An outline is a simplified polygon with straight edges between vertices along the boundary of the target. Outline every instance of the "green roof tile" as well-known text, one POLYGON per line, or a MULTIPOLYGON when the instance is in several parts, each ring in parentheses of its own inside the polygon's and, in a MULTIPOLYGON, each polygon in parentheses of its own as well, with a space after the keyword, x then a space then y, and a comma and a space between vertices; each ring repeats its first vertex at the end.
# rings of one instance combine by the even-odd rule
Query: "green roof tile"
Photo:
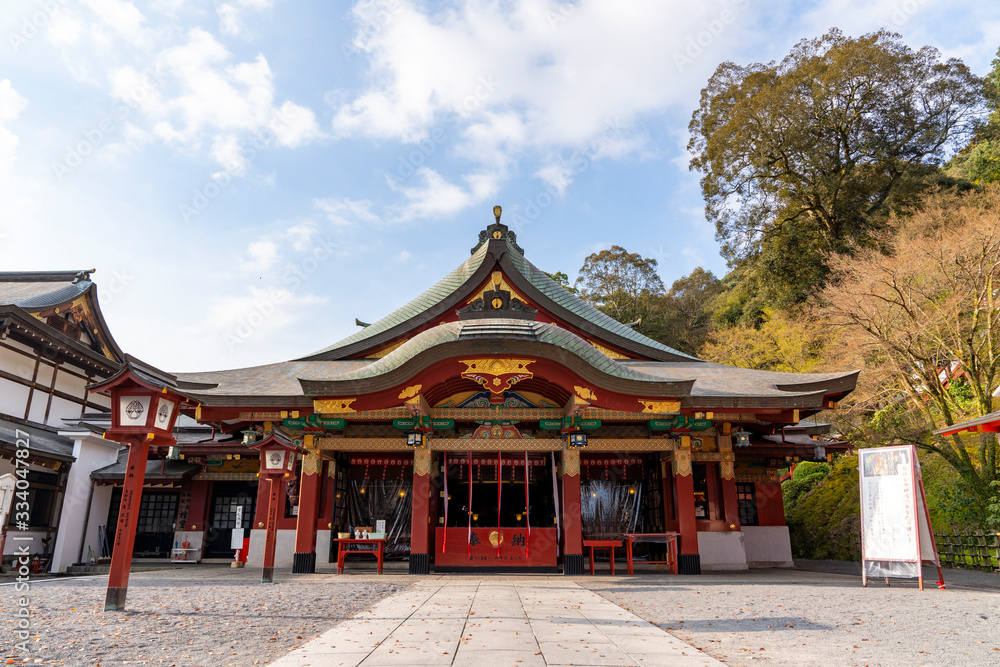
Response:
POLYGON ((392 328, 431 308, 459 288, 477 271, 487 255, 488 245, 484 244, 470 258, 444 278, 414 299, 388 315, 352 335, 303 358, 306 359, 362 341, 392 328))
POLYGON ((508 254, 512 263, 532 285, 550 299, 562 307, 596 325, 621 337, 652 348, 692 360, 698 359, 664 345, 637 332, 630 327, 617 321, 594 307, 559 284, 515 251, 508 254))

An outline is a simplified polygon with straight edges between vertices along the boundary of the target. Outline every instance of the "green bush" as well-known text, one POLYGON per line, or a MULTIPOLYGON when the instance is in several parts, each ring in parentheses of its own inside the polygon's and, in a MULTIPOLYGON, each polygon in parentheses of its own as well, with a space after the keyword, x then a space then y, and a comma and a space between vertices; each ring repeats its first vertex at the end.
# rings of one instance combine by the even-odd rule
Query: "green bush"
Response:
POLYGON ((860 529, 858 475, 857 470, 858 460, 856 455, 838 457, 832 467, 822 463, 804 463, 797 466, 792 478, 784 483, 787 522, 790 532, 793 555, 799 558, 850 560, 860 560, 859 541, 860 529))

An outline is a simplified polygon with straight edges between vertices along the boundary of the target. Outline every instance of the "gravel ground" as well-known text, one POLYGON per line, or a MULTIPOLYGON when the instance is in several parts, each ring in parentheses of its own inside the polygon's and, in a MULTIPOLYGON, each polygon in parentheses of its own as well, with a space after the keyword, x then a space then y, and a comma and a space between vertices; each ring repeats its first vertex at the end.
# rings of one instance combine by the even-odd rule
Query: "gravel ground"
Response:
POLYGON ((871 581, 868 588, 861 587, 860 576, 811 571, 774 569, 677 577, 651 573, 629 578, 618 577, 580 578, 576 581, 728 665, 894 665, 933 665, 1000 666, 1000 574, 974 577, 944 574, 948 590, 939 590, 933 580, 925 578, 925 591, 918 591, 916 580, 894 581, 888 589, 882 581, 871 581))
POLYGON ((298 575, 276 574, 276 584, 261 585, 259 570, 201 566, 196 569, 132 573, 125 612, 103 613, 107 576, 38 580, 29 590, 32 637, 29 656, 15 654, 13 606, 18 596, 10 585, 0 586, 0 652, 6 664, 99 665, 106 667, 149 663, 182 667, 267 664, 387 596, 406 589, 405 578, 386 574, 379 578, 369 575, 298 575))

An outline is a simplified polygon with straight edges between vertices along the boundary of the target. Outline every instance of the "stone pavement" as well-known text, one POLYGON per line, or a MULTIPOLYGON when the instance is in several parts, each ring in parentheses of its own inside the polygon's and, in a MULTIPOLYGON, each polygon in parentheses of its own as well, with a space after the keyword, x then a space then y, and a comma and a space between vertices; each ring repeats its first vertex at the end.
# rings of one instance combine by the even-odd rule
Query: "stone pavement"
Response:
POLYGON ((529 577, 493 578, 455 577, 417 579, 411 589, 383 601, 368 611, 329 630, 306 645, 271 664, 276 667, 298 667, 447 665, 480 667, 485 662, 494 667, 513 664, 526 667, 560 665, 677 665, 682 667, 723 664, 660 629, 572 581, 556 577, 529 577))

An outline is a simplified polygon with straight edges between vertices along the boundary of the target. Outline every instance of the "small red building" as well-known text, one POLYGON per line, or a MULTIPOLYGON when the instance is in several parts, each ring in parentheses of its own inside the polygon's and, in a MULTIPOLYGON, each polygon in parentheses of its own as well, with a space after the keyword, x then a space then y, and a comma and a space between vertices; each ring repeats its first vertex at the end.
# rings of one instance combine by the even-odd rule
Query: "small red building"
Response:
MULTIPOLYGON (((267 485, 256 483, 260 463, 250 445, 276 431, 308 452, 296 460, 279 507, 276 566, 309 573, 329 558, 332 540, 351 526, 386 527, 388 556, 407 557, 411 574, 472 568, 583 572, 583 538, 618 538, 623 532, 679 533, 680 572, 694 574, 704 569, 743 569, 755 565, 791 565, 791 554, 776 471, 791 457, 826 460, 822 442, 811 438, 808 425, 780 437, 806 417, 832 407, 855 387, 857 372, 804 375, 747 370, 701 361, 650 339, 592 307, 531 264, 497 211, 497 221, 481 232, 468 260, 408 304, 343 340, 313 354, 279 364, 222 371, 161 375, 173 390, 199 406, 185 410, 204 432, 180 439, 175 461, 149 463, 151 479, 174 493, 174 543, 188 543, 195 557, 232 557, 230 538, 238 506, 251 521, 250 564, 261 562, 267 485)), ((95 474, 103 483, 115 483, 115 470, 95 474)))

